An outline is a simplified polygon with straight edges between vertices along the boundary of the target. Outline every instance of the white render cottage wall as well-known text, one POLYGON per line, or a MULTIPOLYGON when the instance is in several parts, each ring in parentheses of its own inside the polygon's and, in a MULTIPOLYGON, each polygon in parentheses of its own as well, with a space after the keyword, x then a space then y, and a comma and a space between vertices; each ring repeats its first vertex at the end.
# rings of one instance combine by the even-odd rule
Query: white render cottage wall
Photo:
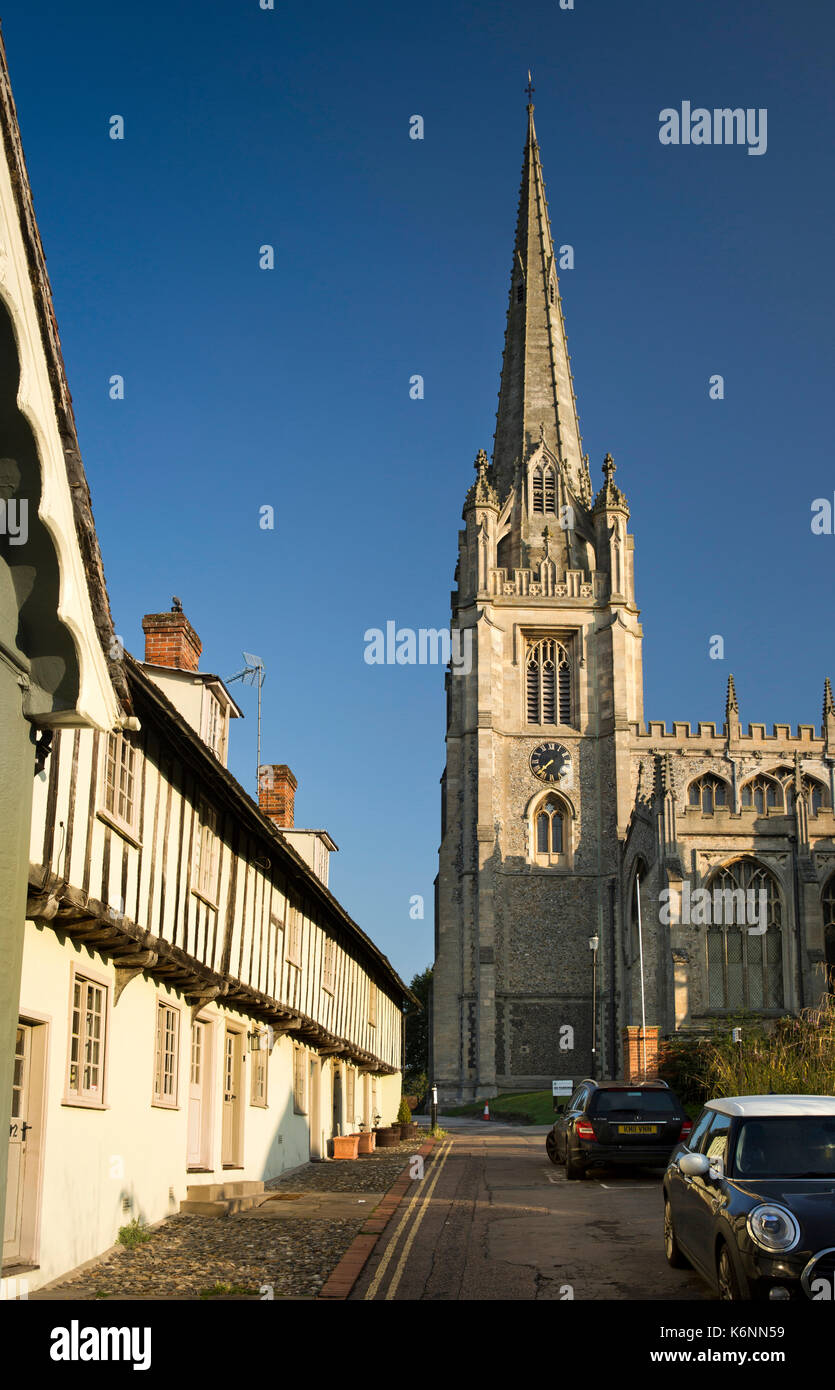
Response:
POLYGON ((46 770, 35 779, 30 884, 54 874, 121 915, 220 973, 227 908, 232 907, 230 974, 396 1070, 372 1076, 374 1065, 321 1054, 313 1042, 277 1030, 268 1062, 267 1107, 251 1104, 251 1059, 245 1035, 267 1022, 220 998, 198 1009, 195 1016, 211 1025, 210 1134, 205 1170, 187 1172, 191 1005, 177 988, 145 971, 129 981, 114 1006, 116 959, 63 931, 60 922, 27 922, 19 1018, 34 1023, 46 1051, 44 1100, 29 1142, 30 1161, 40 1168, 40 1220, 28 1285, 33 1291, 107 1250, 131 1218, 151 1224, 177 1212, 189 1185, 272 1178, 324 1152, 332 1133, 395 1119, 401 1092, 401 1007, 393 982, 388 993, 382 970, 373 970, 377 986, 376 1027, 368 1022, 369 955, 343 925, 333 926, 314 896, 312 874, 303 867, 271 871, 283 887, 271 886, 265 855, 255 838, 223 818, 220 883, 216 908, 190 891, 198 801, 211 794, 199 777, 187 776, 159 748, 149 720, 138 740, 137 782, 143 799, 136 844, 99 815, 104 736, 86 731, 60 733, 46 770), (109 987, 103 1107, 66 1103, 72 967, 109 987), (221 1167, 223 1051, 226 1025, 244 1034, 241 1166, 221 1167), (179 1010, 178 1093, 174 1108, 153 1104, 157 1001, 165 1001, 179 1010), (296 1113, 293 1090, 294 1052, 299 1047, 320 1063, 318 1115, 313 1113, 313 1088, 308 1086, 307 1113, 296 1113), (285 959, 287 897, 301 910, 300 966, 285 959), (323 948, 329 935, 336 939, 333 993, 322 988, 323 948), (341 1115, 333 1115, 333 1078, 341 1068, 341 1115), (355 1114, 346 1115, 348 1069, 354 1072, 355 1114), (166 867, 165 901, 161 889, 163 861, 166 867), (154 884, 150 865, 156 841, 154 884))

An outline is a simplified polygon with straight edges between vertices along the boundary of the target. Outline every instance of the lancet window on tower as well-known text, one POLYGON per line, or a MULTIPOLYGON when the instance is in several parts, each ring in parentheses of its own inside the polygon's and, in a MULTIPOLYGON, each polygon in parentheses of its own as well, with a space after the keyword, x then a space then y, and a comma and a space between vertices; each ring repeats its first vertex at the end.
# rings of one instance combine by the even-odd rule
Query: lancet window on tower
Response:
POLYGON ((542 639, 529 644, 526 660, 526 688, 527 722, 531 724, 569 724, 571 720, 571 670, 568 655, 564 646, 554 639, 542 639))
POLYGON ((536 834, 536 855, 560 855, 563 851, 563 816, 560 804, 554 797, 549 797, 542 805, 536 816, 535 824, 536 834))
POLYGON ((550 513, 556 514, 556 472, 552 465, 538 465, 533 471, 531 482, 532 498, 532 512, 541 514, 550 513))

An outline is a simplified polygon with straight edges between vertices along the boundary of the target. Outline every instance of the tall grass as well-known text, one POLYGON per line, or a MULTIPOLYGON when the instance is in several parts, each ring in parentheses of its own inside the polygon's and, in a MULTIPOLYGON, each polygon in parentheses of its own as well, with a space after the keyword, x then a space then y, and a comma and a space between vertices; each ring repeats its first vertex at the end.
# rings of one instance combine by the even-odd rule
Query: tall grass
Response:
POLYGON ((715 1095, 798 1094, 835 1095, 835 998, 827 993, 819 1006, 803 1010, 799 1017, 779 1019, 772 1033, 747 1037, 744 1028, 742 1043, 734 1043, 730 1038, 709 1042, 705 1050, 706 1075, 715 1095))

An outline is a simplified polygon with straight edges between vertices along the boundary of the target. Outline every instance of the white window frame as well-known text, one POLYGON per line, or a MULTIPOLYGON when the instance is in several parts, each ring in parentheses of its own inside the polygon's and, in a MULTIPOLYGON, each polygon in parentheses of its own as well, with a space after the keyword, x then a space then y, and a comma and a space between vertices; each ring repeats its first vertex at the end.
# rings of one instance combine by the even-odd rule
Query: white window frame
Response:
POLYGON ((208 687, 204 687, 203 740, 216 758, 225 766, 226 758, 228 723, 228 712, 214 693, 208 687))
POLYGON ((218 833, 219 816, 215 808, 207 800, 201 800, 198 811, 198 820, 194 851, 194 882, 192 890, 211 904, 216 906, 218 901, 218 878, 220 841, 218 833))
POLYGON ((293 1060, 293 1103, 294 1113, 307 1115, 308 1111, 307 1078, 308 1065, 307 1058, 307 1050, 298 1045, 294 1047, 293 1060))
POLYGON ((67 1047, 63 1104, 98 1109, 107 1108, 108 1058, 110 1027, 111 989, 110 982, 97 973, 78 969, 72 964, 70 978, 67 1047), (98 1077, 96 1086, 84 1087, 85 1074, 90 1063, 84 1058, 90 1042, 86 1025, 89 991, 95 991, 100 997, 101 1006, 98 1012, 100 1021, 99 1052, 97 1064, 98 1077), (81 991, 78 1004, 79 1024, 78 1034, 74 1031, 75 997, 77 984, 81 991), (73 1038, 78 1037, 77 1059, 73 1060, 73 1038), (76 1080, 73 1086, 72 1075, 76 1068, 76 1080))
POLYGON ((155 1011, 153 1092, 152 1105, 157 1108, 178 1109, 180 1041, 180 1008, 166 998, 158 998, 155 1011), (172 1062, 170 1068, 165 1067, 168 1059, 172 1062), (173 1046, 168 1046, 173 1033, 173 1046))
MULTIPOLYGON (((270 1054, 267 1046, 263 1045, 256 1050, 250 1052, 251 1067, 250 1072, 250 1106, 267 1109, 268 1105, 268 1083, 269 1061, 270 1054)), ((259 1033, 259 1038, 265 1045, 268 1037, 266 1032, 259 1033)))
POLYGON ((298 968, 302 966, 303 926, 303 921, 301 908, 295 900, 290 898, 287 903, 287 927, 285 945, 287 962, 298 968))
POLYGON ((333 996, 335 989, 336 943, 332 937, 326 936, 324 941, 322 967, 322 989, 333 996))
POLYGON ((139 808, 138 748, 129 735, 120 730, 110 732, 102 736, 102 762, 98 812, 99 816, 136 843, 139 808), (123 771, 128 779, 128 789, 123 788, 123 771), (123 814, 123 806, 128 814, 123 814))

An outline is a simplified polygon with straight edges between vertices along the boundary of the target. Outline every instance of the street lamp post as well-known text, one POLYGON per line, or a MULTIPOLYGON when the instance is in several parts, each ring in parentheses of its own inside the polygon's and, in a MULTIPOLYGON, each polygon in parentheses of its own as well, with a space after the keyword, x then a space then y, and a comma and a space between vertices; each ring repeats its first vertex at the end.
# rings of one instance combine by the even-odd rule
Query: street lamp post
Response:
POLYGON ((597 954, 599 946, 599 937, 595 935, 589 938, 589 947, 592 953, 592 975, 593 979, 592 1000, 592 1076, 596 1078, 596 980, 597 954))

